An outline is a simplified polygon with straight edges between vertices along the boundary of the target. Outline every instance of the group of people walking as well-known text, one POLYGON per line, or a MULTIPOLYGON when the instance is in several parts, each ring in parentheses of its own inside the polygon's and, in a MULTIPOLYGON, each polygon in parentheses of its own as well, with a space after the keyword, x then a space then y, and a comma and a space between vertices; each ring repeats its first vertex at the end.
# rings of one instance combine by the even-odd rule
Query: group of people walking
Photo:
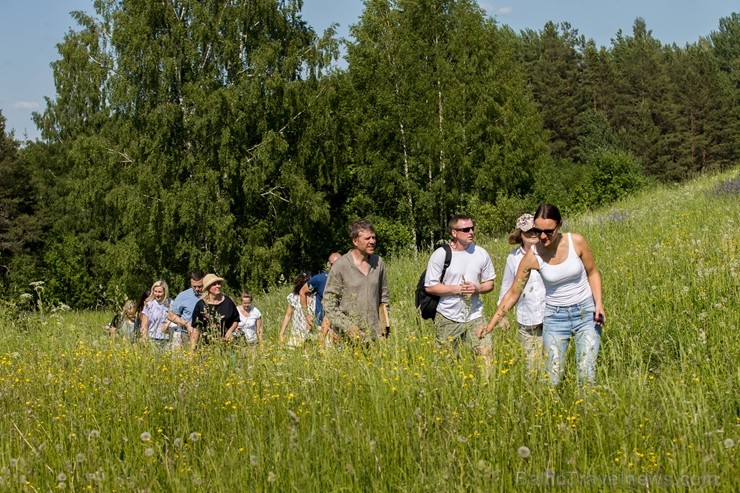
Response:
MULTIPOLYGON (((585 238, 578 233, 563 233, 560 211, 554 205, 542 204, 533 215, 523 213, 508 241, 517 247, 507 256, 496 312, 489 322, 485 322, 481 296, 494 290, 495 271, 488 251, 474 243, 475 227, 472 217, 457 214, 448 223, 451 239, 448 244, 434 251, 428 262, 423 288, 428 294, 439 298, 434 323, 437 344, 457 350, 464 344, 483 357, 491 358, 493 328, 508 328, 507 312, 515 307, 519 335, 526 354, 527 368, 536 370, 543 366, 552 385, 558 385, 562 378, 566 353, 571 337, 575 342, 579 382, 593 384, 604 316, 601 278, 585 238)), ((359 219, 350 225, 348 231, 353 247, 346 254, 332 253, 327 262, 328 270, 313 276, 305 272, 295 278, 278 338, 289 347, 299 347, 316 334, 325 340, 365 343, 387 337, 390 332, 388 284, 384 260, 375 253, 377 235, 371 222, 359 219)), ((138 307, 128 302, 118 324, 122 331, 140 335, 143 341, 195 348, 200 340, 207 344, 218 338, 229 342, 242 339, 250 344, 262 343, 262 314, 252 303, 252 293, 242 292, 240 305, 222 292, 223 278, 195 270, 191 275, 190 287, 170 301, 167 284, 161 280, 154 283, 138 307)))
POLYGON ((437 249, 429 259, 424 286, 428 294, 440 296, 434 325, 439 345, 451 344, 456 348, 462 343, 466 343, 482 356, 490 355, 492 342, 490 333, 498 326, 508 328, 507 312, 516 306, 519 337, 524 347, 528 368, 535 370, 542 361, 551 384, 556 387, 562 379, 567 349, 571 338, 575 341, 578 379, 583 384, 595 383, 596 362, 600 346, 601 328, 605 322, 601 278, 587 242, 579 233, 561 233, 562 219, 558 208, 549 204, 541 204, 534 215, 526 214, 519 217, 508 242, 518 245, 507 257, 498 306, 492 319, 485 323, 480 295, 492 291, 495 274, 488 253, 473 242, 475 228, 471 218, 465 215, 454 216, 449 222, 451 259, 442 277, 446 253, 444 248, 437 249))
POLYGON ((199 340, 208 343, 216 339, 231 341, 243 338, 248 344, 255 344, 262 341, 262 326, 261 313, 252 303, 252 294, 248 291, 241 293, 241 302, 238 306, 233 299, 223 294, 222 289, 224 280, 214 274, 205 274, 199 270, 194 270, 190 277, 190 287, 177 295, 174 300, 170 300, 168 284, 164 281, 158 279, 146 293, 137 308, 130 302, 125 302, 121 317, 117 317, 108 325, 109 329, 132 339, 164 346, 195 348, 199 340))

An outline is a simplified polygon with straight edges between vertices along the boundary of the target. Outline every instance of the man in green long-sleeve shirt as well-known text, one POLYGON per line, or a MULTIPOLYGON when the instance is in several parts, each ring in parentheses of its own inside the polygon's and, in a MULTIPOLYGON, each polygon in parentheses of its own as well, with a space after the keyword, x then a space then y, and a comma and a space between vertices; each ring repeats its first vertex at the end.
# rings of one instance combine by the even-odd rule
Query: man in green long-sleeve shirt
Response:
POLYGON ((388 287, 384 261, 374 253, 377 239, 373 224, 366 220, 359 220, 349 225, 349 235, 354 247, 334 263, 329 273, 324 293, 324 305, 326 314, 330 320, 332 329, 347 338, 370 340, 385 336, 389 328, 387 317, 382 322, 378 312, 386 314, 389 303, 388 287))

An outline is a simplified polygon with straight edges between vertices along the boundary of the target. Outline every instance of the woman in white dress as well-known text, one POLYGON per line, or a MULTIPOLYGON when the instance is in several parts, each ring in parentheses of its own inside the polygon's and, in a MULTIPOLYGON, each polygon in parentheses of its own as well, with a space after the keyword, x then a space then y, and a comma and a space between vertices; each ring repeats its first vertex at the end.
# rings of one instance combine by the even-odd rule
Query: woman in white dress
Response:
POLYGON ((308 296, 307 305, 305 309, 301 306, 299 293, 302 287, 307 283, 311 276, 309 273, 303 273, 296 277, 292 291, 287 297, 288 304, 279 335, 279 339, 280 343, 287 342, 287 345, 291 347, 298 347, 303 345, 306 340, 310 337, 310 327, 308 321, 308 315, 314 313, 315 307, 315 293, 308 296), (286 342, 285 336, 286 329, 292 321, 291 328, 286 342))

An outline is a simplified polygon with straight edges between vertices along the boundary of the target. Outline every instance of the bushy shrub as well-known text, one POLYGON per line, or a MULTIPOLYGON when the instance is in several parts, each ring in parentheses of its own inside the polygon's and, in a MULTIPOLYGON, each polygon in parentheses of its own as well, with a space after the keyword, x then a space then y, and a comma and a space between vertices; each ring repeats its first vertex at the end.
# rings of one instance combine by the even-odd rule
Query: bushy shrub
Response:
POLYGON ((591 189, 594 195, 593 205, 603 205, 611 203, 628 196, 646 185, 646 179, 643 174, 641 165, 634 156, 627 152, 608 149, 598 149, 589 154, 586 165, 591 171, 591 189))
POLYGON ((490 237, 498 235, 503 235, 509 232, 514 228, 516 220, 522 213, 534 213, 537 205, 534 197, 530 196, 524 198, 508 196, 500 193, 497 198, 495 205, 481 200, 477 196, 473 196, 469 203, 469 214, 473 217, 478 232, 490 237))
POLYGON ((592 168, 586 165, 576 164, 564 159, 559 159, 544 165, 536 171, 535 178, 534 195, 539 203, 548 203, 558 206, 564 216, 569 216, 575 213, 583 212, 589 209, 596 199, 596 192, 592 187, 592 168))
POLYGON ((377 216, 367 217, 374 225, 378 239, 378 253, 383 256, 387 256, 391 257, 411 253, 415 251, 415 247, 413 239, 413 233, 410 225, 377 216))

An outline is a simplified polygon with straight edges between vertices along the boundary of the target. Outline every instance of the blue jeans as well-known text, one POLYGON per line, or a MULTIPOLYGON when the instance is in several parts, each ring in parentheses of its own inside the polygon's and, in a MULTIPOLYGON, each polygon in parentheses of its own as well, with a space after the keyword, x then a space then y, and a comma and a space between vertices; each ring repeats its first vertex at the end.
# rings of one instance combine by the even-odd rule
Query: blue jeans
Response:
POLYGON ((561 380, 564 369, 566 354, 570 338, 573 337, 576 345, 576 362, 578 369, 578 380, 582 383, 594 384, 595 379, 596 361, 600 345, 601 327, 597 326, 594 321, 595 304, 591 298, 574 305, 565 307, 546 305, 543 327, 543 343, 545 355, 545 366, 552 385, 557 386, 561 380))

